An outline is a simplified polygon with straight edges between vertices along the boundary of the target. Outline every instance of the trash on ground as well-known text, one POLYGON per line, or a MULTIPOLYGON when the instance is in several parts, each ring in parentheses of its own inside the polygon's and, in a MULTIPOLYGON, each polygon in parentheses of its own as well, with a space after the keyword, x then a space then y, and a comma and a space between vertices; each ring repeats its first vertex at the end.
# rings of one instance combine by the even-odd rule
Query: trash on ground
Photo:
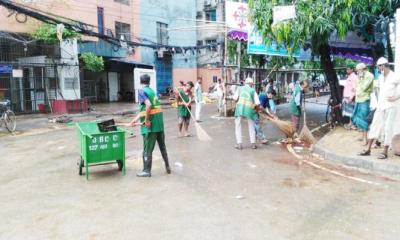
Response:
POLYGON ((178 167, 183 167, 183 164, 179 162, 175 162, 174 165, 178 167))
POLYGON ((238 195, 234 198, 241 200, 241 199, 245 199, 245 197, 241 195, 238 195))

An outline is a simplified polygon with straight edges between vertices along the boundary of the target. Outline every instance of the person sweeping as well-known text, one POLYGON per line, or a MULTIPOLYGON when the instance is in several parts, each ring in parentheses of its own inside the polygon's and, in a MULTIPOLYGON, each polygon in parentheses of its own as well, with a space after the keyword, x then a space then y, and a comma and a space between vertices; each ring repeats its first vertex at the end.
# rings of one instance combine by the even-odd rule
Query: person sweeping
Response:
POLYGON ((242 119, 247 119, 250 138, 250 140, 253 149, 257 149, 256 140, 255 121, 257 117, 256 107, 260 104, 259 98, 257 93, 253 87, 254 86, 254 82, 252 78, 247 78, 245 81, 245 86, 239 87, 235 94, 233 98, 237 102, 235 112, 235 132, 237 144, 235 148, 242 151, 242 132, 241 123, 242 119))
POLYGON ((307 80, 303 80, 298 84, 295 85, 292 96, 289 106, 289 110, 290 110, 293 127, 298 134, 299 128, 300 130, 300 123, 301 109, 302 103, 305 99, 304 98, 304 91, 308 88, 308 84, 307 80))
POLYGON ((189 137, 191 136, 188 130, 190 122, 191 114, 191 103, 193 98, 192 89, 194 86, 193 82, 190 81, 186 83, 185 89, 178 89, 177 95, 178 111, 178 137, 189 137))
POLYGON ((164 125, 160 102, 154 90, 149 87, 150 83, 150 76, 146 74, 140 77, 140 82, 143 88, 142 90, 139 90, 139 95, 140 111, 139 115, 128 124, 130 126, 141 125, 141 133, 143 137, 143 171, 137 173, 137 177, 151 177, 152 159, 152 154, 157 141, 163 159, 165 164, 167 174, 171 174, 171 170, 169 164, 167 151, 165 143, 164 125))

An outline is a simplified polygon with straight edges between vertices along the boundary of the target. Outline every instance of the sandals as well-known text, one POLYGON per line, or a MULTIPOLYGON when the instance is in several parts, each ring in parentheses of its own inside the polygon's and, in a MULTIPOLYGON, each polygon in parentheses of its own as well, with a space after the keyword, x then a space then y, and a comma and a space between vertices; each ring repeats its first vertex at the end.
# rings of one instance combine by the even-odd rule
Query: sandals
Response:
POLYGON ((362 152, 358 153, 358 156, 370 156, 371 152, 370 150, 363 150, 362 152))
POLYGON ((380 156, 376 157, 381 160, 389 158, 387 157, 389 156, 385 153, 382 153, 378 155, 380 156))

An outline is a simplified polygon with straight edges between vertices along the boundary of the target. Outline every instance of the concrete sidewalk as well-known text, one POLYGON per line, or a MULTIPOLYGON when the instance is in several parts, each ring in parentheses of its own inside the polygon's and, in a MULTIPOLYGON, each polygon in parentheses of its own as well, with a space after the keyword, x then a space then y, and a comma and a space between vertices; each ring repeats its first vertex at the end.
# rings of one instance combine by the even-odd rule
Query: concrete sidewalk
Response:
POLYGON ((314 147, 314 152, 320 155, 325 159, 333 161, 337 163, 352 167, 368 170, 376 172, 400 176, 400 157, 393 155, 393 153, 389 151, 389 155, 388 159, 382 160, 377 159, 378 155, 384 149, 372 149, 371 156, 358 156, 358 154, 366 147, 361 145, 363 143, 357 140, 362 136, 358 131, 348 131, 341 127, 332 131, 322 138, 314 147))

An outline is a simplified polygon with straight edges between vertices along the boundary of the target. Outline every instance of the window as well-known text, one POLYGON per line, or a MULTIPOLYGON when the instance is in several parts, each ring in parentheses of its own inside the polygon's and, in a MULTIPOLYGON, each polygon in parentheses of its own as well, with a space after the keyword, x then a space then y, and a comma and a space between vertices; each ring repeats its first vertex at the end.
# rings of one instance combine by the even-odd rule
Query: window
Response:
POLYGON ((131 33, 130 24, 123 23, 119 22, 115 22, 115 30, 116 38, 121 39, 121 36, 124 36, 124 38, 126 41, 130 41, 131 39, 131 33))
POLYGON ((116 2, 127 5, 130 5, 130 0, 114 0, 114 2, 116 2))
POLYGON ((157 43, 160 44, 164 45, 168 45, 168 38, 169 40, 168 33, 168 25, 164 23, 158 22, 157 23, 157 43))
POLYGON ((202 40, 198 40, 197 42, 197 46, 202 46, 203 45, 203 41, 202 40))
POLYGON ((209 21, 216 21, 216 9, 212 9, 214 10, 209 10, 205 11, 206 20, 209 21))
POLYGON ((64 78, 64 88, 65 90, 69 90, 78 89, 78 83, 77 78, 73 77, 71 78, 64 78))
POLYGON ((202 15, 202 11, 197 11, 196 15, 196 19, 201 19, 203 14, 202 15))
POLYGON ((217 40, 215 39, 208 39, 210 40, 206 40, 205 43, 207 45, 216 45, 209 48, 206 49, 216 52, 217 51, 217 47, 216 46, 217 40))
POLYGON ((104 9, 101 7, 97 7, 97 11, 98 25, 98 33, 103 34, 104 34, 104 9))

